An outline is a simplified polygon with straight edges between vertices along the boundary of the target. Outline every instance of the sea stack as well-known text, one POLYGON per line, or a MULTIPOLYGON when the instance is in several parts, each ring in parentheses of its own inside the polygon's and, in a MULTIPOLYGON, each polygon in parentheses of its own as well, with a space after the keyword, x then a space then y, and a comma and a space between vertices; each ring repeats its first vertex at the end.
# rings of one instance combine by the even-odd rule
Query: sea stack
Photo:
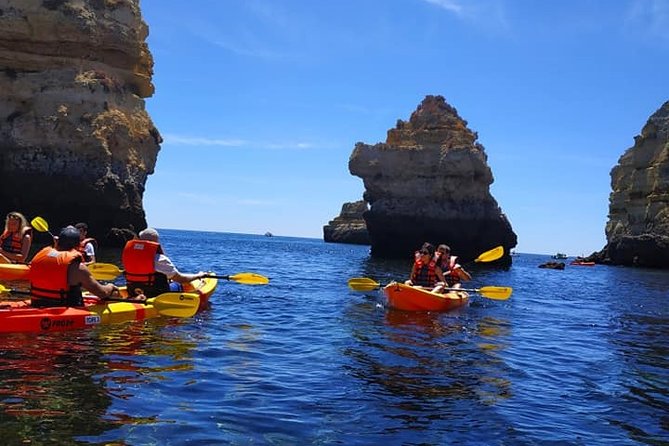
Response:
POLYGON ((370 241, 363 215, 368 209, 367 203, 362 200, 354 202, 345 203, 342 207, 341 213, 327 224, 323 229, 325 242, 341 243, 369 245, 370 241))
POLYGON ((11 210, 23 212, 29 219, 37 215, 44 217, 54 229, 84 220, 102 245, 115 245, 147 225, 142 202, 147 176, 154 171, 161 138, 145 109, 144 98, 153 95, 152 75, 153 61, 146 43, 148 29, 141 16, 138 0, 78 1, 5 0, 0 11, 0 162, 0 216, 11 210))
POLYGON ((349 161, 349 171, 362 179, 365 187, 364 200, 371 206, 364 216, 371 243, 371 256, 382 257, 407 258, 426 241, 436 244, 445 243, 464 260, 473 260, 482 253, 499 245, 504 247, 503 263, 511 263, 510 251, 518 242, 509 222, 490 192, 490 186, 494 181, 483 146, 477 142, 478 135, 469 129, 454 107, 448 104, 442 96, 427 96, 412 114, 409 121, 398 120, 396 126, 388 131, 386 142, 372 145, 357 142, 349 161))
POLYGON ((667 101, 650 117, 641 131, 634 139, 634 145, 621 156, 617 165, 611 170, 611 182, 612 190, 609 201, 609 219, 605 228, 607 244, 601 252, 594 255, 594 259, 600 262, 621 265, 631 265, 662 268, 669 268, 669 101, 667 101))

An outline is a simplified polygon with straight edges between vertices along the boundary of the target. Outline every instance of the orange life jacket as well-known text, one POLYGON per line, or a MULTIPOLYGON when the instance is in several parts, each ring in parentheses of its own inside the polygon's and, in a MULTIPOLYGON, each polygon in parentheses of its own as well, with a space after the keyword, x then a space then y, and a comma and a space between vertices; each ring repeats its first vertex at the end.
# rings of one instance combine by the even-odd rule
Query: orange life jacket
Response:
POLYGON ((437 282, 437 277, 435 271, 436 263, 434 259, 431 259, 429 263, 425 263, 420 259, 416 259, 414 266, 414 272, 411 279, 414 285, 430 287, 434 286, 437 282))
POLYGON ((14 254, 21 254, 23 245, 23 237, 25 236, 26 232, 23 231, 11 233, 6 231, 0 236, 0 247, 5 251, 14 254))
POLYGON ((127 282, 128 293, 132 296, 143 294, 149 297, 153 297, 165 292, 169 292, 169 284, 167 276, 156 271, 155 266, 155 260, 157 255, 163 252, 159 243, 145 240, 129 240, 125 246, 122 255, 122 262, 125 270, 124 274, 127 282))
POLYGON ((68 269, 71 264, 82 262, 82 256, 77 250, 59 251, 52 247, 45 247, 34 256, 30 266, 30 282, 31 304, 38 307, 49 306, 82 306, 83 302, 80 285, 69 285, 68 276, 68 269))
POLYGON ((457 256, 449 256, 447 260, 442 254, 438 260, 438 264, 442 270, 447 283, 449 287, 461 282, 459 274, 455 271, 455 267, 457 264, 457 256))

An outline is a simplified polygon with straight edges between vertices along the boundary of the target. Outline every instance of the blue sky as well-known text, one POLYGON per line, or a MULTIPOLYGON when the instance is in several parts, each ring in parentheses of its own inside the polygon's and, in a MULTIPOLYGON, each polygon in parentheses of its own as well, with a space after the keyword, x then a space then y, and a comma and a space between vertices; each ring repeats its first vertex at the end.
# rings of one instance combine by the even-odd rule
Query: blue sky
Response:
POLYGON ((398 119, 406 120, 426 95, 442 95, 479 135, 495 179, 490 189, 518 236, 518 252, 588 254, 604 247, 611 171, 652 113, 669 98, 669 0, 355 0, 325 1, 287 0, 141 0, 142 14, 150 29, 148 43, 155 60, 155 95, 146 101, 148 111, 164 138, 154 175, 149 176, 144 201, 148 223, 155 227, 200 230, 322 238, 322 226, 339 214, 343 203, 362 199, 363 181, 348 172, 348 160, 356 142, 381 143, 398 119))

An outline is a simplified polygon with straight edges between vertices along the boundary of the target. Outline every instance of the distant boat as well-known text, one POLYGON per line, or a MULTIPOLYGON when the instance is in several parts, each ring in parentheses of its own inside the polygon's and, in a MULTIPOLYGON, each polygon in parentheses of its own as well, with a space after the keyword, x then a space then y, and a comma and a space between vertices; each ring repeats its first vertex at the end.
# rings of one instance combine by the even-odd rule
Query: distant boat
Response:
POLYGON ((511 256, 517 256, 518 254, 515 250, 511 250, 510 253, 511 256))
POLYGON ((568 256, 566 254, 562 253, 557 253, 557 254, 552 256, 553 259, 567 259, 568 256))
POLYGON ((268 231, 268 233, 267 231, 264 235, 267 237, 272 237, 273 235, 272 233, 268 231))

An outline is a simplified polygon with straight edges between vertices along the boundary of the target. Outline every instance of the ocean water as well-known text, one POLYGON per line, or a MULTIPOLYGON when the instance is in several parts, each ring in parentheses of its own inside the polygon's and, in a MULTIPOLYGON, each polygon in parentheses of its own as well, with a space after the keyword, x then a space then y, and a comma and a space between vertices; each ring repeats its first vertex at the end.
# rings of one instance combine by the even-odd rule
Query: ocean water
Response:
MULTIPOLYGON (((475 278, 467 286, 511 286, 515 290, 508 301, 496 301, 474 295, 468 308, 445 314, 402 313, 385 308, 379 292, 360 293, 347 289, 348 278, 365 276, 383 283, 407 277, 410 262, 371 260, 366 246, 331 244, 312 239, 164 230, 160 231, 164 248, 183 272, 209 270, 224 274, 252 271, 271 277, 270 285, 251 286, 221 281, 208 309, 189 319, 158 319, 66 333, 8 335, 0 337, 0 445, 288 445, 307 444, 378 445, 656 445, 669 444, 669 272, 604 266, 587 267, 567 266, 565 270, 539 269, 550 256, 519 254, 510 269, 471 269, 475 278)), ((103 252, 101 261, 119 262, 120 252, 103 252)))

